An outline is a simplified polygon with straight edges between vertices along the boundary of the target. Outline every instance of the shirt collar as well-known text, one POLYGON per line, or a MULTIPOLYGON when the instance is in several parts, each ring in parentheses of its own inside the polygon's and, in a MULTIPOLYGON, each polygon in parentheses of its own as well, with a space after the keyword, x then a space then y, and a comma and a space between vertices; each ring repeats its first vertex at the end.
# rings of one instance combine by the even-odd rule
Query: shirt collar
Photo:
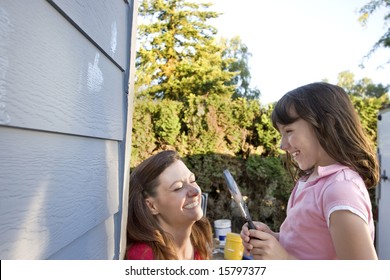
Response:
MULTIPOLYGON (((309 185, 315 184, 320 179, 327 176, 335 173, 341 170, 348 168, 348 167, 339 163, 335 163, 327 166, 319 166, 318 169, 318 177, 312 181, 306 183, 310 183, 309 185)), ((309 175, 301 178, 299 181, 306 181, 309 175)))
POLYGON ((348 167, 339 163, 335 163, 327 166, 319 166, 318 168, 318 172, 319 178, 330 175, 331 174, 335 173, 341 170, 348 168, 348 167))

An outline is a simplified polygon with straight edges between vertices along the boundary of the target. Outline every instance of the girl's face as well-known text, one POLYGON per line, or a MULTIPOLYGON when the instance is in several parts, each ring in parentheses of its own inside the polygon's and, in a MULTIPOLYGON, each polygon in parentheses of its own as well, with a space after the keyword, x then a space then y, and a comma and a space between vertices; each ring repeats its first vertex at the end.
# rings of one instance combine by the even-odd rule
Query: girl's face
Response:
POLYGON ((178 160, 172 164, 161 173, 159 177, 159 184, 157 188, 157 196, 146 198, 146 202, 153 215, 156 216, 162 228, 166 230, 172 228, 191 225, 203 216, 203 212, 201 206, 201 192, 200 188, 195 181, 195 176, 186 166, 182 161, 178 160))
POLYGON ((326 166, 335 163, 335 162, 325 151, 320 144, 313 128, 311 124, 300 118, 296 121, 287 125, 278 124, 278 128, 281 134, 282 139, 281 142, 281 149, 289 153, 294 161, 296 162, 301 170, 308 170, 314 167, 314 173, 317 173, 317 166, 326 166))

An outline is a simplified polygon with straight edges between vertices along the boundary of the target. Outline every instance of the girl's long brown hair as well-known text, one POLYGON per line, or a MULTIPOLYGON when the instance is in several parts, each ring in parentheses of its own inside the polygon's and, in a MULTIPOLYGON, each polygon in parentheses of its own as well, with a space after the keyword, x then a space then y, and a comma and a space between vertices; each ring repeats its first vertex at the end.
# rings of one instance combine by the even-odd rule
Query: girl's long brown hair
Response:
MULTIPOLYGON (((293 90, 285 94, 277 103, 272 113, 271 117, 273 124, 276 129, 278 123, 284 125, 291 124, 300 118, 310 123, 314 128, 317 137, 323 149, 335 160, 340 163, 350 167, 360 174, 365 183, 367 188, 375 187, 379 181, 379 166, 373 144, 366 135, 363 129, 358 115, 348 95, 341 87, 326 83, 320 82, 306 85, 293 90), (292 109, 299 115, 295 118, 291 116, 292 109)), ((289 166, 294 165, 293 169, 298 171, 298 176, 301 176, 309 171, 305 170, 299 170, 298 166, 292 162, 287 152, 289 166)))
MULTIPOLYGON (((158 177, 168 166, 181 159, 177 152, 172 150, 167 150, 152 156, 144 161, 134 169, 130 176, 130 182, 128 208, 127 241, 127 248, 136 242, 146 243, 152 248, 154 259, 169 260, 177 259, 172 236, 163 230, 149 210, 145 202, 145 198, 156 196, 156 188, 159 184, 158 177)), ((192 226, 191 240, 195 249, 200 255, 202 259, 210 259, 212 252, 212 230, 209 222, 204 216, 192 226)))

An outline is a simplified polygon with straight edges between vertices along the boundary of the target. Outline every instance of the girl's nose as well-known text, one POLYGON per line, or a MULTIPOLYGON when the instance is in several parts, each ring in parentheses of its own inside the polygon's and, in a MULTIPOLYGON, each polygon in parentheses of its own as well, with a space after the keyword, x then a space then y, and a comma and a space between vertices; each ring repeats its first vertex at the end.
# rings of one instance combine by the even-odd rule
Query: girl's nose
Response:
POLYGON ((280 143, 280 149, 284 150, 285 151, 287 150, 289 145, 287 141, 286 141, 282 138, 281 142, 280 143))

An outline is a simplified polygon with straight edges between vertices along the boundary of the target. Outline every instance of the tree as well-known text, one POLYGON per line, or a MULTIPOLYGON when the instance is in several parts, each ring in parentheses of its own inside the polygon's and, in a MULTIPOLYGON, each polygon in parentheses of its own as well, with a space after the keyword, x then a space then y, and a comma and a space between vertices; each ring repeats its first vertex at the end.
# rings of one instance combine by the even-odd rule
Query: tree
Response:
POLYGON ((380 83, 378 84, 374 84, 371 79, 366 77, 361 79, 357 81, 354 80, 355 75, 349 71, 343 71, 338 74, 338 81, 337 85, 341 86, 347 93, 353 96, 364 98, 379 98, 387 94, 390 88, 390 85, 384 85, 380 83))
POLYGON ((210 95, 214 94, 232 96, 235 87, 229 83, 236 73, 230 72, 226 66, 232 61, 222 58, 222 48, 216 44, 214 38, 217 31, 214 27, 206 24, 206 20, 218 17, 218 13, 207 10, 212 4, 202 4, 190 3, 183 0, 142 0, 139 6, 139 12, 141 23, 138 29, 139 50, 137 54, 136 65, 137 69, 135 86, 136 86, 136 98, 168 99, 182 101, 191 94, 198 95, 210 95))
MULTIPOLYGON (((366 27, 369 16, 373 14, 378 9, 383 6, 388 9, 385 15, 384 20, 387 24, 388 28, 387 30, 375 44, 369 52, 367 56, 368 58, 373 53, 379 48, 382 47, 386 48, 390 48, 390 0, 371 0, 371 1, 362 7, 359 12, 360 14, 359 20, 362 24, 362 25, 366 27)), ((386 63, 390 63, 390 58, 388 62, 386 63)))
POLYGON ((248 63, 251 56, 252 55, 249 51, 247 46, 241 41, 240 37, 237 36, 229 40, 224 38, 221 39, 221 45, 223 46, 224 50, 222 55, 227 59, 231 59, 232 61, 227 67, 227 71, 238 73, 233 78, 229 84, 235 86, 235 93, 233 94, 233 98, 237 98, 242 97, 246 99, 251 100, 258 99, 260 96, 260 90, 256 88, 250 88, 251 75, 248 63))

